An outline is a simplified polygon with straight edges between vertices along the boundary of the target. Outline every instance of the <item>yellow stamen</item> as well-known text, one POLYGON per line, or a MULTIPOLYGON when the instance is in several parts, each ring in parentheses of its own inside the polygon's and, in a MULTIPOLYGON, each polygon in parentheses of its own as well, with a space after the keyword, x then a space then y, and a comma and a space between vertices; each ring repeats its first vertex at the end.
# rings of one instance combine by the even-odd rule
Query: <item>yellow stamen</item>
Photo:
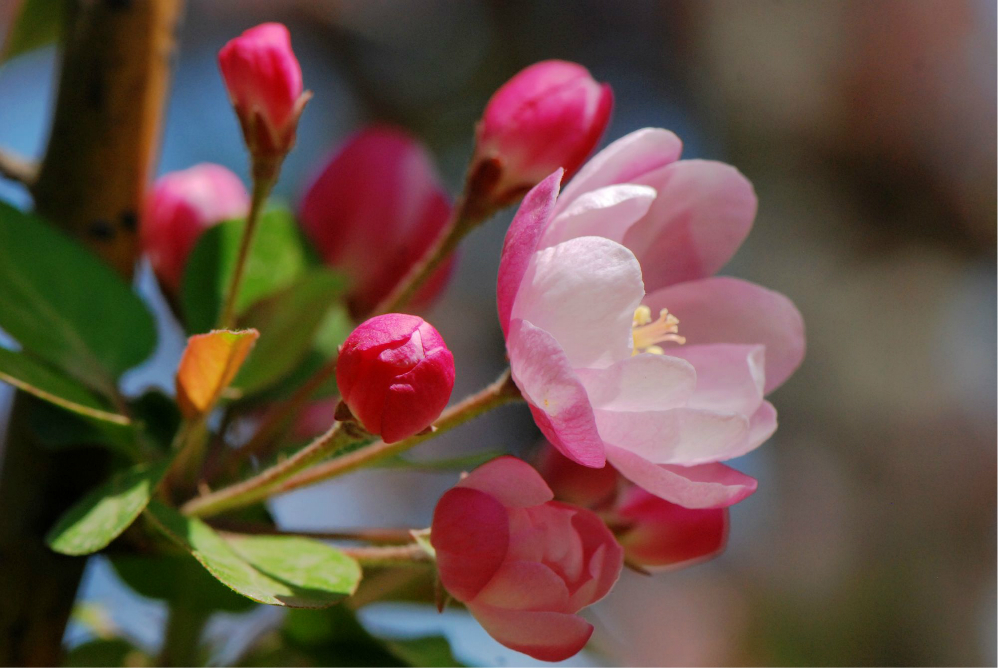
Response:
POLYGON ((652 321, 650 308, 642 304, 636 309, 633 319, 633 355, 645 352, 659 355, 664 354, 663 348, 656 344, 670 342, 684 345, 686 338, 678 334, 679 320, 666 309, 662 309, 657 320, 652 321))

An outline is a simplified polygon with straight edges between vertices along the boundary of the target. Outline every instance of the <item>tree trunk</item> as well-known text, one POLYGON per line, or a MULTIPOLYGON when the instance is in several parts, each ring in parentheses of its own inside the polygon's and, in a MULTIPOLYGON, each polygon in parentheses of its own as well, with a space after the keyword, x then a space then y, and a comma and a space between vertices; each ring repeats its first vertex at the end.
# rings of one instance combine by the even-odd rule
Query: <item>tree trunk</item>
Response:
MULTIPOLYGON (((58 95, 48 147, 33 190, 37 210, 55 224, 80 239, 130 281, 138 254, 137 228, 140 203, 157 146, 169 76, 175 29, 182 0, 75 0, 64 33, 58 95)), ((0 478, 0 657, 0 665, 60 665, 61 642, 86 559, 60 556, 47 549, 42 539, 59 515, 86 490, 100 481, 105 471, 103 453, 90 450, 47 452, 31 437, 27 416, 34 399, 18 393, 12 408, 0 478)))

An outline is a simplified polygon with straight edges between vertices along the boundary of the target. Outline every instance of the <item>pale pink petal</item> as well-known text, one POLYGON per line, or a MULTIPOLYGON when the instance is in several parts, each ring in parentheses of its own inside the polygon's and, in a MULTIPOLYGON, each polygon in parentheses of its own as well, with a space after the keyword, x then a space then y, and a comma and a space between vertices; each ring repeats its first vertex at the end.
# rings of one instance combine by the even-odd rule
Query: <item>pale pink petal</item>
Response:
POLYGON ((592 635, 593 627, 581 617, 566 613, 513 610, 506 610, 486 605, 479 605, 471 602, 467 606, 472 615, 493 638, 505 646, 542 661, 559 661, 567 659, 581 651, 592 635))
POLYGON ((530 561, 508 560, 500 568, 489 582, 479 593, 474 600, 475 604, 488 605, 510 610, 540 610, 569 613, 576 612, 570 605, 569 592, 563 579, 547 566, 541 563, 530 561))
POLYGON ((595 418, 584 387, 575 374, 564 352, 550 334, 528 322, 516 320, 511 323, 507 342, 512 378, 529 403, 537 425, 548 439, 567 457, 580 464, 599 468, 605 464, 602 441, 596 427, 595 418))
POLYGON ((627 184, 609 186, 585 193, 574 201, 561 213, 552 220, 538 245, 539 250, 570 239, 585 236, 599 236, 621 243, 630 227, 645 216, 656 196, 655 189, 646 186, 627 184))
POLYGON ((536 470, 524 461, 511 456, 501 456, 486 463, 475 469, 458 483, 457 487, 476 489, 491 495, 506 507, 528 507, 542 504, 554 498, 553 493, 536 470))
POLYGON ((696 388, 689 400, 688 406, 751 416, 763 402, 763 390, 765 383, 765 349, 762 345, 717 344, 670 346, 667 350, 668 355, 683 359, 691 364, 696 370, 696 388))
POLYGON ((687 508, 714 508, 730 506, 752 494, 758 488, 756 480, 723 464, 715 463, 694 466, 656 465, 634 453, 608 444, 606 448, 607 457, 620 473, 647 491, 659 497, 687 508))
POLYGON ((658 196, 645 218, 630 228, 623 243, 634 251, 641 262, 646 288, 649 292, 674 283, 711 276, 727 263, 749 233, 757 208, 757 200, 751 184, 736 168, 719 162, 699 160, 683 160, 671 164, 639 180, 658 191, 658 196))
POLYGON ((563 350, 574 368, 606 366, 631 355, 633 315, 644 295, 640 266, 631 252, 622 245, 600 237, 584 237, 570 240, 536 253, 532 259, 514 306, 512 317, 528 321, 549 333, 563 350))
POLYGON ((775 408, 769 401, 764 401, 752 415, 750 419, 748 432, 742 442, 738 447, 731 449, 723 459, 729 459, 741 456, 753 450, 768 440, 777 429, 777 413, 775 408))
POLYGON ((539 183, 525 196, 506 234, 497 278, 497 305, 500 323, 503 333, 507 334, 514 303, 522 281, 534 252, 547 224, 550 220, 557 199, 563 170, 559 169, 539 183))
POLYGON ((609 185, 635 182, 647 174, 676 161, 682 152, 682 142, 675 134, 667 130, 652 128, 644 128, 631 133, 613 142, 588 161, 566 187, 556 210, 556 215, 566 209, 569 204, 584 193, 609 185))
POLYGON ((765 390, 767 394, 783 383, 801 363, 805 348, 804 324, 801 315, 792 302, 783 295, 742 280, 726 277, 714 277, 684 283, 661 289, 647 296, 644 303, 654 312, 667 307, 680 321, 679 329, 689 345, 724 343, 760 344, 765 345, 765 390))
POLYGON ((627 449, 655 464, 667 464, 694 465, 730 458, 732 450, 742 447, 749 428, 749 418, 735 413, 722 413, 703 409, 676 408, 668 410, 632 412, 595 410, 599 432, 605 443, 627 449))
POLYGON ((431 542, 437 554, 437 566, 443 586, 458 600, 466 601, 475 597, 494 575, 505 559, 509 542, 509 519, 505 508, 491 495, 476 490, 456 487, 448 491, 442 496, 435 509, 431 529, 431 542))
POLYGON ((671 356, 673 348, 668 355, 641 354, 625 358, 607 367, 599 369, 577 369, 576 373, 585 387, 592 405, 596 408, 624 411, 662 410, 683 405, 699 385, 696 371, 690 362, 671 356))

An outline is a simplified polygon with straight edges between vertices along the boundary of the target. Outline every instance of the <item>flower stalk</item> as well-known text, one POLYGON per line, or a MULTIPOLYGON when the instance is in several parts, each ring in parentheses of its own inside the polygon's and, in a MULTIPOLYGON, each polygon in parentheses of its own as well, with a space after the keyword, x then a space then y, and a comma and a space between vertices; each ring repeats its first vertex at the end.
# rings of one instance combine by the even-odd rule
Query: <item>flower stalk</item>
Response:
POLYGON ((353 421, 335 422, 330 429, 307 446, 290 457, 242 482, 193 499, 185 504, 180 510, 186 514, 194 516, 205 516, 217 514, 235 508, 250 505, 271 495, 276 486, 303 470, 340 450, 371 438, 369 433, 353 421))
POLYGON ((499 166, 493 161, 486 160, 471 164, 466 178, 464 189, 453 210, 450 220, 441 232, 437 240, 429 249, 420 261, 414 265, 408 274, 374 310, 370 316, 402 311, 423 285, 452 253, 463 238, 491 215, 499 208, 491 201, 490 196, 500 176, 499 166))
POLYGON ((250 207, 246 220, 246 224, 242 235, 235 265, 216 327, 216 329, 231 329, 235 323, 235 307, 245 273, 245 269, 263 207, 279 173, 281 158, 275 161, 254 159, 253 164, 253 187, 250 207))
POLYGON ((341 552, 353 558, 365 567, 406 567, 419 566, 432 563, 433 559, 421 546, 413 544, 412 545, 365 547, 338 547, 341 552))
POLYGON ((266 498, 336 477, 404 451, 469 421, 495 408, 520 399, 520 395, 507 370, 495 382, 442 413, 431 429, 394 443, 373 442, 322 464, 313 465, 337 451, 364 439, 356 436, 357 425, 353 423, 336 423, 332 429, 292 457, 243 482, 191 500, 180 509, 187 515, 204 517, 251 504, 266 498))
POLYGON ((519 391, 513 383, 507 370, 494 382, 479 392, 466 398, 458 404, 446 410, 434 424, 432 429, 396 443, 376 442, 304 471, 286 480, 274 490, 274 494, 281 494, 333 478, 369 465, 388 457, 399 454, 423 442, 446 432, 498 407, 522 399, 519 391))

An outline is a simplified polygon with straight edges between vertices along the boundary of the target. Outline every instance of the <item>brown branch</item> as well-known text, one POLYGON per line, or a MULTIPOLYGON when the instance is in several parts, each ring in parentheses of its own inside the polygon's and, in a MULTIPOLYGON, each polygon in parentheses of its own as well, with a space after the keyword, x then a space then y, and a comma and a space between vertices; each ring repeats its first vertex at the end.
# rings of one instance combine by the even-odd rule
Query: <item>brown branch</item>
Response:
POLYGON ((33 162, 8 150, 0 150, 0 175, 10 180, 16 181, 30 188, 34 183, 37 177, 38 166, 33 162))
POLYGON ((58 94, 48 147, 33 191, 38 211, 79 238, 126 277, 131 277, 137 256, 137 224, 141 202, 158 143, 176 24, 182 0, 91 0, 77 3, 66 30, 58 94))
MULTIPOLYGON (((182 0, 77 0, 65 26, 60 81, 49 144, 33 190, 37 211, 84 242, 128 279, 132 276, 137 255, 137 216, 159 134, 175 26, 182 0)), ((20 393, 15 400, 7 433, 0 484, 0 590, 5 598, 0 608, 0 665, 60 665, 62 638, 86 559, 58 556, 45 546, 43 536, 67 507, 103 477, 107 453, 82 449, 55 453, 45 449, 33 437, 28 420, 32 399, 20 393)))

